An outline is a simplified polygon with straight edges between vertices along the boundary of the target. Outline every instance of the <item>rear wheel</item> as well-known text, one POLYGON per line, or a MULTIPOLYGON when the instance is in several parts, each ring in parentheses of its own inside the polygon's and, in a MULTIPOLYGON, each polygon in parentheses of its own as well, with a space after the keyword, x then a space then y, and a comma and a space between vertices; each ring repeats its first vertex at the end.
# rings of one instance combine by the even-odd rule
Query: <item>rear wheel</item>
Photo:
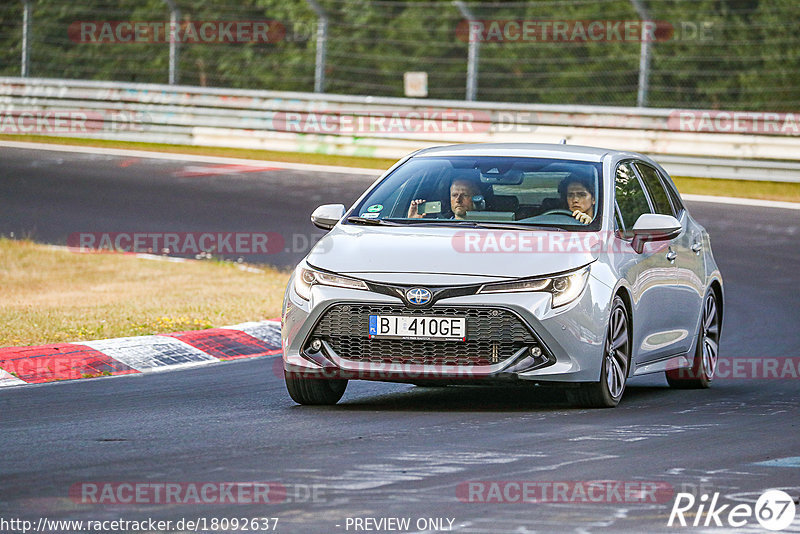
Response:
POLYGON ((583 383, 576 389, 567 391, 570 402, 579 406, 601 408, 613 407, 617 406, 624 392, 626 384, 630 362, 631 350, 629 322, 628 314, 622 299, 618 296, 613 301, 606 337, 600 381, 595 383, 583 383))
POLYGON ((292 399, 297 403, 303 405, 334 405, 340 400, 344 393, 348 382, 346 379, 329 379, 324 377, 316 378, 306 378, 297 376, 293 373, 284 370, 285 380, 287 389, 292 399))
POLYGON ((702 318, 694 354, 693 364, 691 368, 673 369, 666 372, 667 381, 671 387, 679 389, 689 389, 708 388, 713 380, 717 366, 719 351, 720 329, 720 320, 715 292, 711 289, 704 299, 702 318))

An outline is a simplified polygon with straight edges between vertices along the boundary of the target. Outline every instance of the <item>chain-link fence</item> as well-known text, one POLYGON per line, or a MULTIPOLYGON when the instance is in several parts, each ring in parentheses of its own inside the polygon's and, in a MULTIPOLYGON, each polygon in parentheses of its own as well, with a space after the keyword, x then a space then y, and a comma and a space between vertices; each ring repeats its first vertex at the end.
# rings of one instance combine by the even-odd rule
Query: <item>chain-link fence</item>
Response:
POLYGON ((800 107, 800 4, 795 0, 554 0, 518 2, 431 2, 364 0, 7 0, 0 8, 0 75, 165 83, 206 86, 389 96, 405 96, 405 72, 426 72, 428 98, 509 102, 794 111, 800 107))

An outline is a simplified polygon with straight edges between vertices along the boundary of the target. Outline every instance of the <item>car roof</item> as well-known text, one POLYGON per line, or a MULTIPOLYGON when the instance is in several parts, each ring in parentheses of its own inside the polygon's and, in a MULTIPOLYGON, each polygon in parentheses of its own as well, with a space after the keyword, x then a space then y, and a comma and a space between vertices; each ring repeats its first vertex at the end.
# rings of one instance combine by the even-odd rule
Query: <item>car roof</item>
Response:
POLYGON ((464 144, 427 148, 414 153, 414 157, 455 156, 492 156, 515 157, 530 157, 560 159, 569 159, 593 162, 600 162, 606 155, 618 155, 628 157, 634 157, 649 160, 644 156, 631 152, 584 146, 561 144, 527 143, 483 143, 481 144, 464 144))

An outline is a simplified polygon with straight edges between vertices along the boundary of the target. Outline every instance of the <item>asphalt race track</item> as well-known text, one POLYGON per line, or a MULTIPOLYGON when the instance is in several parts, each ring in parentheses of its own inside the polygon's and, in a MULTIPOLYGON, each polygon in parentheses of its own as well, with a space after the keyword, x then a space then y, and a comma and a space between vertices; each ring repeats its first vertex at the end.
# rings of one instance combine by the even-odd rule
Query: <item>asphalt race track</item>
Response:
MULTIPOLYGON (((410 532, 434 530, 430 518, 463 533, 704 531, 702 527, 666 527, 677 491, 718 496, 721 504, 753 503, 768 488, 783 488, 796 501, 800 495, 800 379, 720 379, 707 391, 669 390, 662 375, 633 379, 617 410, 571 409, 559 395, 530 389, 429 388, 366 382, 351 383, 340 405, 326 408, 298 407, 289 398, 274 357, 174 372, 7 388, 0 392, 0 518, 101 520, 192 519, 278 517, 278 533, 356 532, 355 518, 410 518, 410 532), (274 484, 282 490, 270 504, 91 504, 69 496, 89 482, 121 483, 254 482, 274 484), (463 489, 475 481, 515 481, 568 482, 571 488, 596 480, 658 483, 672 491, 656 502, 610 497, 598 502, 479 502, 490 493, 470 494, 463 489)), ((245 259, 288 267, 305 254, 307 242, 320 235, 307 218, 318 203, 351 203, 372 180, 368 177, 281 170, 186 176, 189 163, 2 148, 0 152, 0 232, 62 245, 73 232, 187 231, 280 232, 287 245, 281 253, 245 259)), ((721 353, 724 358, 795 358, 800 347, 800 216, 793 210, 693 203, 689 210, 711 232, 713 249, 726 281, 726 304, 721 353)), ((753 516, 742 531, 763 531, 753 516)), ((799 515, 785 532, 800 532, 799 515)))

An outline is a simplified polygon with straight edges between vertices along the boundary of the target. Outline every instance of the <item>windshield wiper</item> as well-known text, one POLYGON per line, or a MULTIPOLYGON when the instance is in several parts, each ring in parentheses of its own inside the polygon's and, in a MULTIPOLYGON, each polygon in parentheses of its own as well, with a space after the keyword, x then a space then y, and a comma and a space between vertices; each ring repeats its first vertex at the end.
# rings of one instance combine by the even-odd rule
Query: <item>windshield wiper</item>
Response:
POLYGON ((359 224, 370 225, 385 225, 398 226, 401 224, 383 219, 373 219, 355 216, 351 216, 346 219, 347 222, 359 224))
POLYGON ((480 221, 468 220, 450 220, 449 222, 458 225, 470 226, 476 228, 499 229, 506 229, 548 231, 566 232, 567 230, 563 228, 554 226, 531 225, 525 224, 519 224, 499 222, 480 221))
POLYGON ((392 226, 413 225, 440 226, 466 226, 474 228, 523 230, 530 231, 549 231, 566 232, 567 230, 561 227, 523 224, 519 224, 500 222, 480 221, 459 219, 401 219, 397 220, 388 218, 384 219, 373 219, 355 216, 346 218, 347 222, 368 225, 388 225, 392 226))

